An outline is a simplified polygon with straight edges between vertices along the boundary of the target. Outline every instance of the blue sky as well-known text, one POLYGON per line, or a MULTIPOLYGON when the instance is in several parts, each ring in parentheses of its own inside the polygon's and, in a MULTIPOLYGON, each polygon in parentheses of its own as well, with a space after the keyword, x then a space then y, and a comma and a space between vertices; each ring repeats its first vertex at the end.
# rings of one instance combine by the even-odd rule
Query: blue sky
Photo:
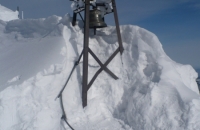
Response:
MULTIPOLYGON (((177 62, 184 64, 191 64, 195 68, 200 68, 200 21, 200 0, 116 0, 118 11, 120 24, 124 25, 127 24, 137 25, 150 31, 156 34, 163 45, 165 51, 171 58, 177 62)), ((11 0, 0 0, 0 4, 9 8, 15 10, 18 5, 24 12, 24 18, 38 18, 47 17, 55 14, 56 15, 62 16, 68 12, 72 15, 72 12, 70 6, 71 2, 68 0, 11 0)), ((109 14, 106 18, 107 23, 113 25, 113 16, 109 14)))

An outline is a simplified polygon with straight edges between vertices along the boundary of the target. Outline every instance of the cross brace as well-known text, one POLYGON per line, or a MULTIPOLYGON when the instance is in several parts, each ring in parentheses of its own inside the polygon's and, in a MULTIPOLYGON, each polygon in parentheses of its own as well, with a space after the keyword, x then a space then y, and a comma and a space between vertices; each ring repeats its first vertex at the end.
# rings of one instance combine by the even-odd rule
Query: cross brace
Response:
POLYGON ((117 49, 116 50, 104 64, 101 63, 101 62, 97 57, 92 51, 93 50, 89 49, 89 52, 99 64, 101 67, 95 74, 91 80, 87 87, 87 91, 88 91, 95 80, 100 73, 104 70, 105 71, 112 77, 116 80, 119 78, 114 74, 106 67, 117 54, 120 50, 120 48, 119 48, 117 49))
MULTIPOLYGON (((119 51, 120 49, 118 48, 110 57, 105 63, 106 64, 102 64, 102 63, 93 52, 89 47, 88 51, 94 58, 99 64, 101 67, 96 73, 93 77, 88 85, 87 90, 87 92, 97 77, 101 72, 103 70, 105 71, 112 77, 116 80, 119 78, 114 74, 106 67, 110 62, 116 55, 119 51)), ((65 88, 68 83, 69 79, 71 78, 72 74, 76 67, 79 63, 83 54, 83 51, 85 50, 83 50, 80 55, 77 61, 75 62, 73 67, 70 73, 68 78, 65 83, 63 87, 56 98, 60 98, 65 88)))

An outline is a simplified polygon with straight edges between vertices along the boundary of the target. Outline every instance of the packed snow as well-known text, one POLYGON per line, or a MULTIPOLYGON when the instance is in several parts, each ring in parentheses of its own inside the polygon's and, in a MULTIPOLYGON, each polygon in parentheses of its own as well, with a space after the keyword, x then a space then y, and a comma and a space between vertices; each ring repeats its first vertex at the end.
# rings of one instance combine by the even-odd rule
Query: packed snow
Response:
MULTIPOLYGON (((63 96, 64 107, 67 115, 67 120, 75 130, 196 130, 200 129, 200 102, 199 93, 196 81, 198 75, 190 65, 184 65, 177 63, 169 58, 165 53, 156 35, 140 27, 131 25, 120 26, 124 49, 123 55, 118 54, 107 67, 120 78, 116 81, 106 73, 102 72, 95 81, 88 92, 88 105, 83 110, 81 97, 82 85, 82 60, 77 67, 64 91, 63 96)), ((42 19, 37 19, 15 20, 7 22, 1 21, 0 24, 0 73, 0 130, 71 130, 66 123, 61 119, 62 113, 59 99, 55 99, 67 79, 72 68, 79 56, 83 48, 83 24, 80 20, 74 28, 71 24, 71 16, 68 14, 63 17, 53 16, 42 19)), ((90 47, 103 63, 117 49, 118 45, 116 30, 112 25, 107 27, 97 30, 97 35, 93 35, 93 30, 91 30, 89 41, 90 41, 90 47)), ((93 57, 89 55, 89 80, 100 67, 93 57)))

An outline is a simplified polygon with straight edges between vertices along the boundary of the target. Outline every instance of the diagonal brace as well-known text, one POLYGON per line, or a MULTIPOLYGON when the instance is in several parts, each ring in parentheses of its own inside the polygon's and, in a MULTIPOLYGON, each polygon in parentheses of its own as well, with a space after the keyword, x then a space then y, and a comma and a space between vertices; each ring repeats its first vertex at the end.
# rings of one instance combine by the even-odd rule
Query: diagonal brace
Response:
MULTIPOLYGON (((87 87, 88 87, 87 90, 88 91, 93 83, 97 77, 101 72, 102 70, 103 72, 103 68, 101 67, 95 74, 93 78, 91 80, 87 87)), ((119 51, 120 53, 120 48, 119 46, 117 50, 116 48, 116 50, 105 63, 104 65, 103 63, 103 66, 107 66, 111 61, 117 54, 119 51)))
POLYGON ((104 71, 105 71, 112 77, 116 80, 119 78, 114 74, 104 65, 102 63, 92 51, 89 47, 89 52, 93 57, 99 64, 104 71))
POLYGON ((76 67, 79 63, 83 54, 83 50, 81 53, 81 54, 76 62, 75 62, 73 67, 68 78, 63 87, 56 98, 60 98, 62 94, 62 93, 64 90, 70 79, 72 74, 76 67))

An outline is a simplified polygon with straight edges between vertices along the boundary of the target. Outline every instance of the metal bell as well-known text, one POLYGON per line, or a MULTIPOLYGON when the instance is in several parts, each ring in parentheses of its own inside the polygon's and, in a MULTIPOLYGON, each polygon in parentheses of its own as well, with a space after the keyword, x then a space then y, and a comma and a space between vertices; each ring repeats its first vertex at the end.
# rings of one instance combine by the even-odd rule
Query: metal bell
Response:
POLYGON ((101 14, 100 10, 96 9, 92 9, 94 10, 90 10, 90 17, 89 15, 90 18, 89 23, 89 27, 92 28, 100 28, 107 27, 107 24, 104 22, 102 17, 101 14))

